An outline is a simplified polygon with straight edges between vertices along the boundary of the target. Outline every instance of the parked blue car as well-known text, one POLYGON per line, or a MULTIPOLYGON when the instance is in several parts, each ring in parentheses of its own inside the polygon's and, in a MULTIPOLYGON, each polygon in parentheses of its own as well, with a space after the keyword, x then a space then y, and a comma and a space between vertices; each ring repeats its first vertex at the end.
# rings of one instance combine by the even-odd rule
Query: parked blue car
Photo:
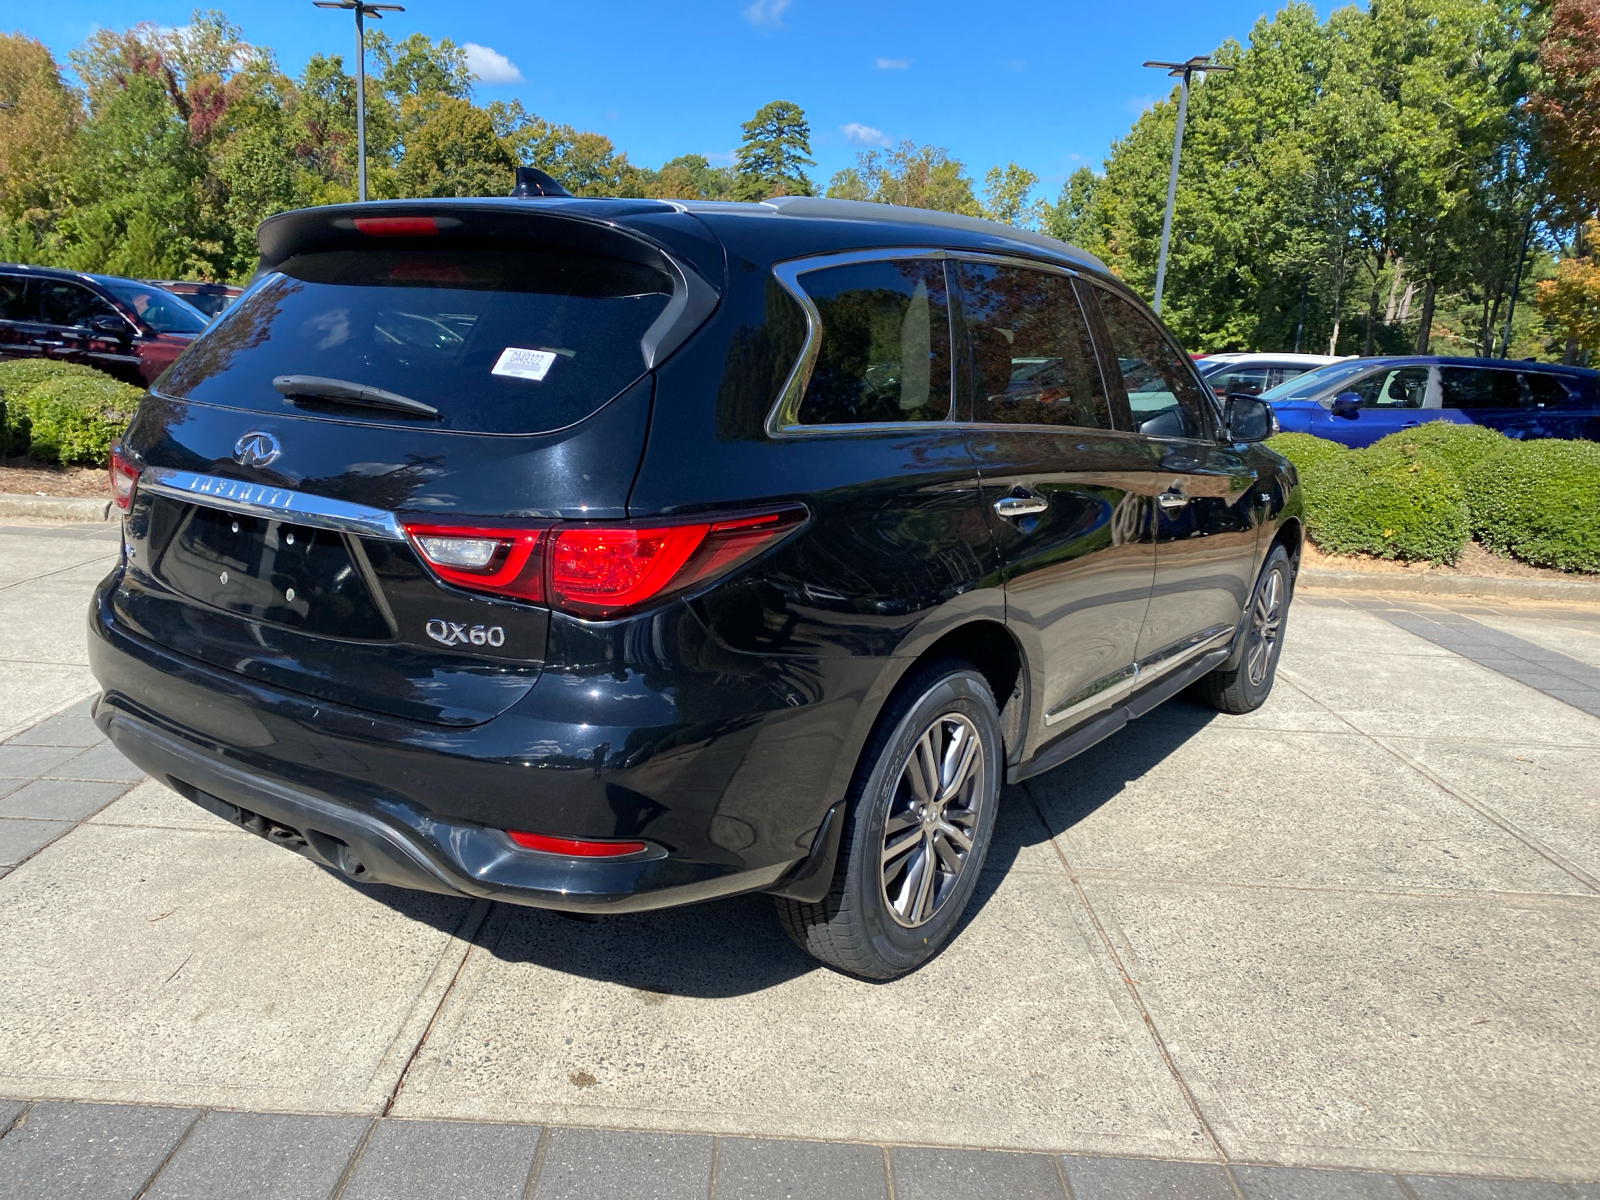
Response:
POLYGON ((1517 439, 1548 438, 1600 440, 1600 372, 1585 368, 1494 359, 1399 356, 1343 360, 1301 375, 1262 394, 1261 398, 1271 403, 1283 432, 1305 432, 1353 447, 1364 447, 1393 432, 1435 420, 1484 425, 1517 439))

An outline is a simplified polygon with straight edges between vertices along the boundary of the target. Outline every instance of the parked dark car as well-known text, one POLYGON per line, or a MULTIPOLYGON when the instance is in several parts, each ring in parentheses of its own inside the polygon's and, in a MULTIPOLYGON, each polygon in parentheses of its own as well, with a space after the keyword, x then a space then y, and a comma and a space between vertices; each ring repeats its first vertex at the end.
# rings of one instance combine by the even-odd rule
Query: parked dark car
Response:
POLYGON ((242 294, 244 289, 238 286, 210 282, 149 280, 149 284, 162 288, 176 295, 209 318, 214 319, 242 294))
POLYGON ((37 358, 84 363, 140 386, 149 385, 183 352, 209 319, 174 294, 140 281, 42 267, 0 264, 0 358, 37 358))
POLYGON ((1410 356, 1350 359, 1304 374, 1261 395, 1272 404, 1282 431, 1307 433, 1361 448, 1388 434, 1429 421, 1484 425, 1517 439, 1548 438, 1600 440, 1600 371, 1559 365, 1491 359, 1410 356))
POLYGON ((150 392, 116 452, 112 470, 126 530, 123 558, 97 591, 89 618, 97 723, 130 759, 198 804, 353 879, 591 914, 648 909, 754 890, 772 893, 788 933, 816 957, 862 977, 893 978, 933 955, 957 926, 990 843, 1001 786, 1055 767, 1183 689, 1227 713, 1254 710, 1271 690, 1301 539, 1301 499, 1291 466, 1263 447, 1271 411, 1249 396, 1220 408, 1175 340, 1100 262, 1049 238, 969 218, 850 202, 791 197, 758 205, 562 199, 387 202, 284 213, 260 227, 261 276, 150 392))

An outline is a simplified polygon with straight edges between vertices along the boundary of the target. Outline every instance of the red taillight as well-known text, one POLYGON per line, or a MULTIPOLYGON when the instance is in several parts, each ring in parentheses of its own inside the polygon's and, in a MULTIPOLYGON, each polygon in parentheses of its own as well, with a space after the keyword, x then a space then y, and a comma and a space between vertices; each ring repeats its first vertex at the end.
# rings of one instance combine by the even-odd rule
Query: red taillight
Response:
POLYGON ((120 448, 113 447, 109 462, 110 482, 113 502, 119 510, 128 511, 131 507, 140 470, 123 457, 120 448))
POLYGON ((507 831, 508 836, 519 847, 555 854, 590 858, 623 856, 647 850, 646 843, 639 841, 593 841, 573 839, 519 831, 507 831))
POLYGON ((542 546, 547 531, 413 524, 405 526, 421 556, 442 580, 467 589, 483 591, 538 603, 545 598, 542 546))
POLYGON ((439 231, 437 220, 433 217, 411 216, 407 217, 380 217, 354 218, 354 226, 358 231, 369 236, 392 237, 436 236, 439 231))
POLYGON ((512 530, 477 526, 406 524, 406 530, 423 559, 442 581, 461 587, 533 602, 548 602, 555 608, 584 617, 610 617, 696 585, 736 567, 794 528, 805 516, 798 506, 779 511, 718 521, 639 526, 569 526, 546 530, 512 530))

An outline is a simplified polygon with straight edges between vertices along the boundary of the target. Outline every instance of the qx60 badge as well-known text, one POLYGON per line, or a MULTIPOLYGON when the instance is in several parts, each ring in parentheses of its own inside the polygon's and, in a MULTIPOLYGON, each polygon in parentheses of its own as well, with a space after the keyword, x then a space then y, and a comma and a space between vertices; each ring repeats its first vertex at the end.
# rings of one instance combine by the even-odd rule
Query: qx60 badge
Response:
POLYGON ((281 455, 281 447, 275 436, 263 430, 255 430, 246 433, 237 441, 234 450, 235 459, 241 465, 248 467, 267 467, 281 455))
POLYGON ((467 625, 435 618, 426 621, 426 633, 432 639, 447 646, 455 644, 497 647, 503 646, 506 637, 502 626, 467 625))

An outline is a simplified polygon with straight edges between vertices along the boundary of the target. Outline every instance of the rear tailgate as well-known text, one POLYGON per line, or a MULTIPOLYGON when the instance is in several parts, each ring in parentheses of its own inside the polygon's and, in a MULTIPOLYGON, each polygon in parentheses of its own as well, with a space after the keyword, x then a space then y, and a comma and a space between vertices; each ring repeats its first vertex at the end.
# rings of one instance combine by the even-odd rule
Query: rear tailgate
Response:
POLYGON ((361 233, 345 210, 318 210, 282 236, 261 235, 280 259, 156 385, 124 438, 122 452, 141 474, 127 523, 128 561, 111 603, 117 619, 139 634, 191 657, 331 702, 437 724, 472 725, 504 711, 533 685, 543 663, 549 614, 537 597, 449 582, 425 562, 405 526, 493 525, 505 538, 491 567, 515 552, 516 537, 564 517, 622 517, 648 427, 652 366, 711 311, 716 291, 693 270, 642 238, 568 218, 455 208, 435 212, 425 233, 412 205, 399 232, 361 233), (318 395, 284 394, 284 376, 331 379, 409 399, 434 413, 365 406, 318 395))

